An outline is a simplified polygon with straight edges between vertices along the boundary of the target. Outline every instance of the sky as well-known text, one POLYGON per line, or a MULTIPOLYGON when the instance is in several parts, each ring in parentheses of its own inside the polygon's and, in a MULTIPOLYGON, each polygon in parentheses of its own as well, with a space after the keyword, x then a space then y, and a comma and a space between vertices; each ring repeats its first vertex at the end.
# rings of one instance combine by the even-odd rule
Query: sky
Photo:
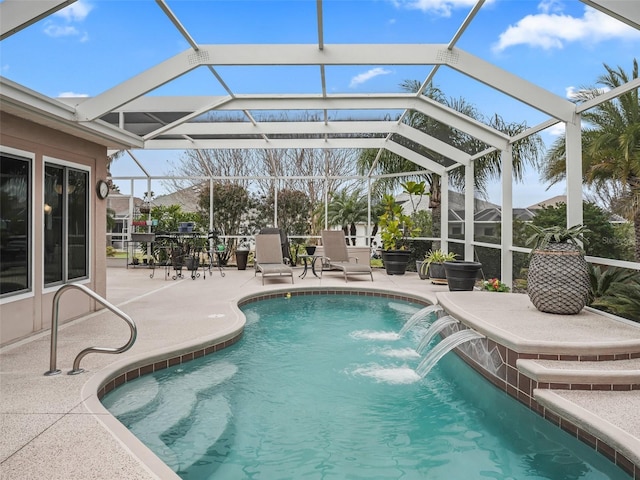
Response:
MULTIPOLYGON (((0 42, 0 73, 5 77, 51 97, 94 96, 190 47, 153 0, 81 0, 0 42)), ((488 0, 456 46, 567 99, 578 89, 595 85, 597 77, 604 73, 603 63, 631 72, 633 59, 640 57, 640 32, 575 0, 488 0)), ((357 43, 449 43, 476 0, 324 0, 324 44, 357 43)), ((229 0, 167 0, 168 5, 198 44, 235 43, 317 43, 316 2, 312 0, 269 1, 229 0)), ((547 118, 542 113, 448 68, 439 68, 433 81, 450 98, 464 97, 488 118, 497 112, 508 122, 525 122, 532 127, 547 118)), ((217 71, 235 93, 319 93, 320 83, 317 67, 297 68, 295 73, 287 68, 217 67, 217 71)), ((399 92, 403 80, 424 80, 431 70, 431 66, 372 66, 326 67, 328 93, 399 92)), ((156 90, 151 95, 223 95, 227 94, 206 69, 198 69, 156 90)), ((527 170, 524 184, 514 184, 514 206, 526 206, 564 192, 564 184, 547 189, 534 169, 527 170)), ((167 175, 182 152, 135 151, 135 155, 152 175, 167 175)), ((114 176, 141 175, 135 163, 125 156, 111 167, 114 176)), ((550 145, 559 133, 556 127, 541 133, 545 144, 550 145)), ((490 185, 489 200, 500 201, 500 184, 490 185)), ((153 191, 163 191, 158 184, 153 191)))

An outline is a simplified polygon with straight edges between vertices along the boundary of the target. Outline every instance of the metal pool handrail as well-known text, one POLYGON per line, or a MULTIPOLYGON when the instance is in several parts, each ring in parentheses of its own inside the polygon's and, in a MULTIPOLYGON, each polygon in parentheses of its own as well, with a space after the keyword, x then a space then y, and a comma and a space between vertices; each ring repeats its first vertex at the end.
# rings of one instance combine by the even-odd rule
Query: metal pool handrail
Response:
POLYGON ((130 329, 130 337, 127 343, 121 347, 117 348, 101 347, 89 347, 81 351, 76 357, 73 364, 73 369, 67 373, 73 375, 81 373, 85 370, 79 368, 80 362, 84 356, 92 352, 97 353, 119 354, 124 352, 131 348, 135 342, 137 335, 137 328, 133 320, 126 314, 99 295, 85 286, 80 284, 67 284, 59 289, 54 296, 53 303, 51 331, 50 370, 44 373, 45 376, 52 376, 62 372, 56 368, 57 352, 57 339, 58 327, 59 305, 60 298, 65 291, 72 289, 76 289, 81 291, 101 304, 106 308, 124 320, 128 325, 130 329))

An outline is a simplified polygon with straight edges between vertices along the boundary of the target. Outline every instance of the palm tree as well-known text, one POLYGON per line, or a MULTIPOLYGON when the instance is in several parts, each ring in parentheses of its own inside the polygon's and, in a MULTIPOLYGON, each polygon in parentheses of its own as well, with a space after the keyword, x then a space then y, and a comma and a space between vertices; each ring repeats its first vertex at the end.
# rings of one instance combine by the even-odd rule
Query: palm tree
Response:
MULTIPOLYGON (((406 159, 386 150, 382 152, 374 166, 377 150, 364 150, 358 160, 358 166, 361 173, 369 172, 373 166, 373 174, 382 174, 410 172, 420 172, 416 174, 382 178, 375 181, 373 187, 373 194, 379 198, 382 193, 392 191, 407 181, 424 181, 428 187, 432 212, 433 236, 440 237, 441 205, 441 185, 440 176, 421 167, 406 159)), ((467 134, 435 120, 417 111, 409 111, 404 120, 408 125, 432 136, 470 154, 486 150, 488 146, 467 134)), ((475 120, 484 121, 491 127, 510 136, 514 136, 528 129, 526 123, 507 123, 497 114, 486 120, 473 104, 469 104, 464 98, 446 98, 438 88, 430 85, 425 91, 425 95, 475 120)), ((513 162, 513 176, 516 181, 522 181, 525 165, 538 166, 540 153, 543 149, 543 143, 538 135, 532 135, 512 144, 513 162)), ((474 161, 474 188, 479 195, 485 197, 488 183, 491 179, 500 178, 501 172, 500 151, 494 151, 474 161)), ((438 163, 448 164, 452 162, 441 155, 397 135, 394 140, 427 156, 438 163)), ((459 168, 449 171, 451 187, 459 190, 464 188, 464 169, 459 168)), ((417 92, 420 88, 420 81, 408 80, 401 84, 402 89, 409 92, 417 92)), ((439 242, 434 242, 433 249, 440 248, 439 242)))
MULTIPOLYGON (((619 211, 634 223, 635 239, 635 259, 640 262, 640 106, 638 88, 621 95, 617 98, 599 105, 583 113, 581 117, 585 120, 582 132, 582 157, 583 183, 596 189, 608 189, 611 185, 622 192, 616 202, 624 207, 619 211)), ((566 174, 566 164, 565 137, 561 136, 555 141, 544 159, 543 178, 553 184, 563 179, 566 174)), ((614 69, 604 63, 606 73, 596 79, 596 83, 607 89, 613 89, 638 78, 638 62, 634 58, 632 74, 628 75, 621 67, 614 69)), ((580 90, 575 100, 578 104, 597 97, 602 93, 602 88, 590 87, 580 90)))
POLYGON ((347 239, 347 244, 350 238, 352 245, 356 245, 356 223, 365 221, 367 220, 368 204, 366 197, 362 195, 361 189, 357 189, 349 193, 345 188, 333 195, 332 199, 327 206, 327 219, 329 224, 336 225, 341 225, 347 239))

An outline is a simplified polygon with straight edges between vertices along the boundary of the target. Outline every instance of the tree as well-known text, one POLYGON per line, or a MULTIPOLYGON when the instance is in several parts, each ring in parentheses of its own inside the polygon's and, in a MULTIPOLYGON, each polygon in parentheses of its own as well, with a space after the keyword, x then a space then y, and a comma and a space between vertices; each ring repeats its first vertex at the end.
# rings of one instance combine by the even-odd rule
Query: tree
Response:
MULTIPOLYGON (((247 191, 244 187, 235 183, 227 182, 215 182, 213 190, 213 210, 214 226, 216 233, 224 235, 243 235, 247 233, 243 228, 248 226, 243 223, 246 221, 246 216, 254 205, 254 202, 247 191)), ((203 217, 208 218, 208 213, 210 209, 210 197, 209 188, 207 187, 200 193, 199 200, 199 206, 203 217)), ((236 238, 227 238, 225 253, 221 258, 222 261, 227 261, 235 247, 236 242, 236 238)))
MULTIPOLYGON (((583 113, 582 144, 582 161, 583 183, 597 190, 619 190, 617 201, 624 206, 621 210, 634 225, 636 261, 640 261, 640 106, 638 88, 621 95, 617 98, 599 105, 583 113)), ((545 158, 542 172, 544 180, 554 184, 566 177, 566 157, 565 136, 561 136, 554 143, 545 158)), ((597 78, 596 83, 608 90, 618 87, 638 77, 638 62, 634 58, 631 76, 620 67, 616 69, 604 64, 606 73, 597 78)), ((575 103, 583 103, 599 96, 603 92, 602 88, 592 86, 580 90, 575 99, 575 103)))
MULTIPOLYGON (((621 256, 620 246, 616 240, 616 236, 614 228, 609 220, 609 216, 603 209, 592 203, 588 202, 583 202, 583 209, 584 225, 590 230, 584 235, 585 243, 585 250, 587 255, 617 259, 621 256)), ((531 224, 544 228, 560 225, 564 225, 566 220, 566 204, 562 203, 552 206, 543 206, 533 219, 531 224)))
POLYGON ((356 189, 349 194, 346 188, 333 195, 327 207, 327 223, 330 225, 340 225, 345 233, 346 240, 348 245, 350 239, 352 245, 356 245, 356 223, 361 222, 366 222, 368 218, 368 204, 367 199, 362 193, 360 189, 356 189))
MULTIPOLYGON (((299 237, 309 235, 311 218, 308 213, 311 211, 311 203, 309 198, 305 192, 296 190, 286 189, 278 190, 277 205, 277 226, 281 229, 289 236, 299 237)), ((259 206, 260 214, 260 223, 265 226, 273 224, 275 200, 272 190, 270 193, 259 206)), ((300 238, 295 238, 290 241, 295 247, 293 250, 292 260, 297 261, 297 246, 303 244, 304 240, 300 238)))
MULTIPOLYGON (((358 161, 359 170, 362 174, 372 170, 376 174, 419 172, 414 174, 380 178, 374 183, 374 191, 378 197, 381 193, 393 191, 404 181, 424 181, 428 187, 432 213, 433 235, 439 238, 441 219, 441 183, 439 175, 429 171, 400 156, 386 150, 381 153, 377 161, 378 154, 377 150, 364 150, 358 161)), ((487 150, 487 145, 465 133, 416 111, 409 111, 403 121, 407 124, 471 155, 487 150)), ((489 126, 510 136, 516 136, 528 128, 526 123, 507 123, 497 114, 487 119, 471 104, 462 98, 448 98, 436 87, 429 85, 423 94, 428 97, 475 120, 483 121, 489 126)), ((544 149, 539 135, 531 135, 512 144, 513 177, 517 182, 522 180, 526 165, 538 166, 540 152, 544 149)), ((486 188, 490 179, 499 178, 501 174, 501 160, 499 151, 492 151, 474 161, 474 189, 481 196, 486 196, 486 188)), ((403 137, 395 136, 394 140, 413 150, 426 156, 436 162, 448 166, 452 164, 451 160, 403 137)), ((455 168, 449 172, 451 187, 459 190, 464 189, 464 168, 455 168)), ((418 92, 421 85, 418 81, 407 80, 400 86, 404 91, 418 92)), ((432 248, 441 248, 436 241, 432 248)))
POLYGON ((202 219, 197 213, 191 212, 183 212, 181 205, 171 205, 167 206, 155 206, 151 208, 151 218, 157 221, 157 226, 155 227, 155 231, 160 232, 178 232, 180 223, 185 222, 194 222, 196 225, 196 230, 206 228, 206 223, 202 223, 202 219))

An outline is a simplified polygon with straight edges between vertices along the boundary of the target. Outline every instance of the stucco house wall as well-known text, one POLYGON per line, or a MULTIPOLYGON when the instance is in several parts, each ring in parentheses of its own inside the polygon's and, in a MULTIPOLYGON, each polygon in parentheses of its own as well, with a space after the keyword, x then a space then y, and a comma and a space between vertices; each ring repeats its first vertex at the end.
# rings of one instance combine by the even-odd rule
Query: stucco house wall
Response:
MULTIPOLYGON (((19 117, 3 111, 0 117, 0 147, 5 152, 32 157, 32 200, 30 249, 32 261, 32 287, 30 292, 17 295, 9 295, 0 299, 0 346, 50 327, 51 321, 53 296, 59 287, 44 288, 44 249, 43 244, 44 207, 43 197, 45 156, 89 169, 89 182, 87 187, 89 191, 89 278, 80 282, 102 296, 106 296, 106 258, 105 254, 106 220, 106 200, 100 200, 95 194, 95 186, 98 179, 107 179, 107 151, 106 147, 19 117)), ((70 290, 61 297, 59 317, 61 323, 96 309, 96 303, 78 291, 70 290)))

